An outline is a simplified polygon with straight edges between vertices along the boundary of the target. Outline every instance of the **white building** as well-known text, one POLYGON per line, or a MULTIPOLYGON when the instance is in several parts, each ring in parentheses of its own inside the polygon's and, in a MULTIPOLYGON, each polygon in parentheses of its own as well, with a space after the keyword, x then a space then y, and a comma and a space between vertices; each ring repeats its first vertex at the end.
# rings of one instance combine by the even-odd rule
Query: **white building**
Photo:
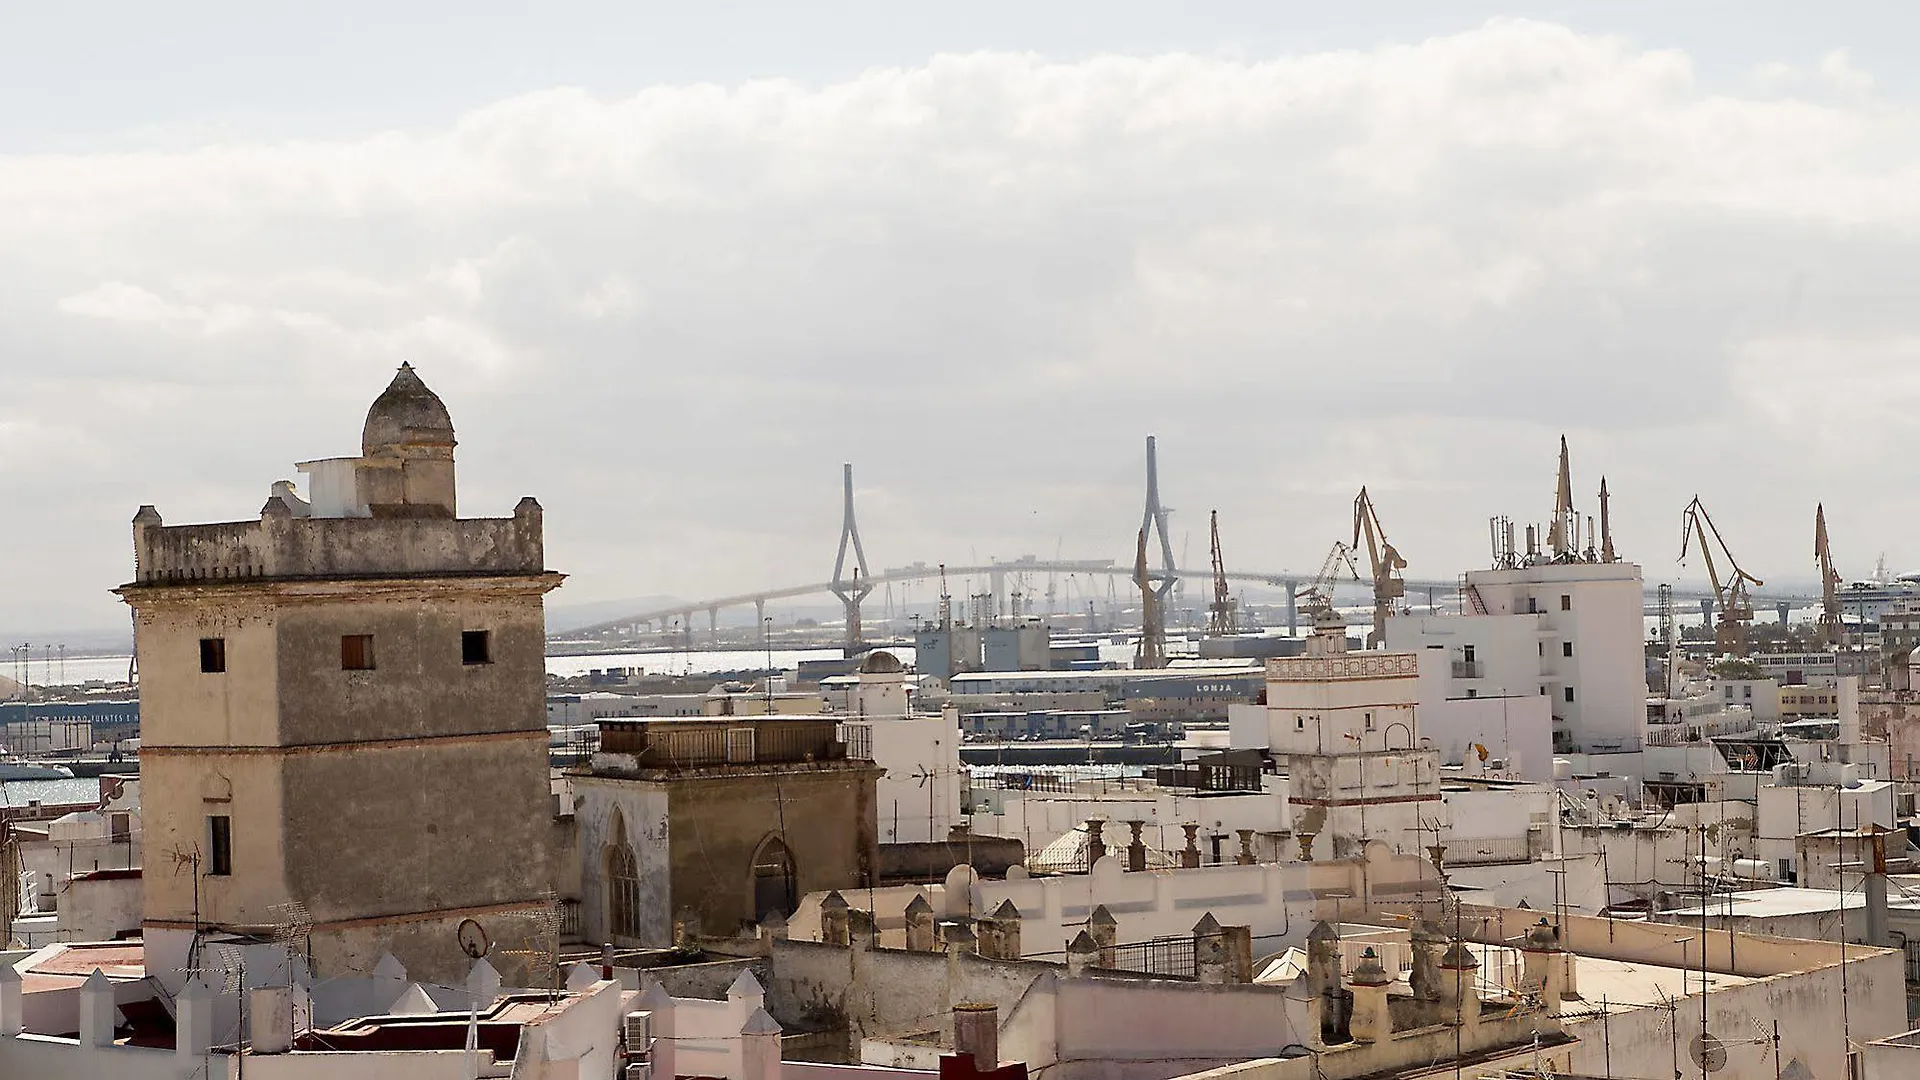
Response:
POLYGON ((887 773, 877 782, 876 799, 880 844, 945 841, 952 827, 966 823, 963 804, 965 780, 959 754, 961 735, 957 711, 916 715, 910 711, 906 668, 891 653, 876 651, 863 660, 856 685, 848 692, 848 717, 840 723, 841 740, 848 744, 850 756, 880 765, 887 773))
POLYGON ((1445 810, 1440 793, 1439 753, 1422 745, 1416 717, 1418 654, 1407 652, 1346 652, 1345 627, 1329 619, 1316 626, 1306 655, 1267 661, 1266 745, 1275 757, 1286 756, 1289 814, 1295 834, 1308 844, 1310 836, 1328 836, 1320 851, 1336 858, 1357 852, 1367 840, 1382 840, 1397 852, 1418 853, 1444 822, 1445 810))
POLYGON ((1560 505, 1545 549, 1540 548, 1531 525, 1526 549, 1518 551, 1496 531, 1493 568, 1468 572, 1463 595, 1471 613, 1455 616, 1398 616, 1387 623, 1388 648, 1421 651, 1423 660, 1430 649, 1443 653, 1446 663, 1433 665, 1421 701, 1533 694, 1549 701, 1556 751, 1631 752, 1643 746, 1646 730, 1643 583, 1640 566, 1615 557, 1609 535, 1582 551, 1578 541, 1578 516, 1571 508, 1565 444, 1562 440, 1560 505))

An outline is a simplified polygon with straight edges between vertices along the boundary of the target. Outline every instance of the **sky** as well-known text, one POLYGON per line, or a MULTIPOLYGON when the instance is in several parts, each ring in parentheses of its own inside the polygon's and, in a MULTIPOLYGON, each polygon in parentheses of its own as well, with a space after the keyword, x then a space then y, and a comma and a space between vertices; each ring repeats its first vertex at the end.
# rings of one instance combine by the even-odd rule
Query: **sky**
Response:
POLYGON ((32 5, 0 0, 0 506, 0 633, 40 635, 126 625, 110 589, 130 576, 130 517, 149 502, 171 523, 248 518, 296 461, 355 453, 364 410, 404 359, 442 394, 458 428, 462 513, 506 515, 523 493, 545 505, 550 565, 572 575, 556 606, 664 594, 690 599, 826 578, 838 539, 840 463, 855 464, 863 540, 874 567, 1037 554, 1128 559, 1140 517, 1145 436, 1156 435, 1177 551, 1205 560, 1207 510, 1218 509, 1230 568, 1310 571, 1350 528, 1353 493, 1366 484, 1412 578, 1447 578, 1486 562, 1489 515, 1549 516, 1558 436, 1570 438, 1580 508, 1606 474, 1618 548, 1654 581, 1702 575, 1676 563, 1682 507, 1699 493, 1742 564, 1763 579, 1811 580, 1813 506, 1824 501, 1843 574, 1920 569, 1920 514, 1906 490, 1920 386, 1913 263, 1920 252, 1920 86, 1900 52, 1920 18, 1897 4, 1421 2, 1325 5, 1257 3, 385 4, 32 5))

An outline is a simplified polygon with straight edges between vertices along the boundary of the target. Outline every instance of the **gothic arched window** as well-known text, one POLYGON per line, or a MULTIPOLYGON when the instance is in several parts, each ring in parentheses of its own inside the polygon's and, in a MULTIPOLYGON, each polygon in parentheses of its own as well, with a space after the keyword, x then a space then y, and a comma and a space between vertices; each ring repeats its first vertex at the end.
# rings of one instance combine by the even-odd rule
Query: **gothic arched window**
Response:
POLYGON ((604 855, 609 935, 615 939, 639 937, 640 906, 637 856, 627 839, 623 816, 616 807, 612 815, 609 832, 609 841, 604 855))

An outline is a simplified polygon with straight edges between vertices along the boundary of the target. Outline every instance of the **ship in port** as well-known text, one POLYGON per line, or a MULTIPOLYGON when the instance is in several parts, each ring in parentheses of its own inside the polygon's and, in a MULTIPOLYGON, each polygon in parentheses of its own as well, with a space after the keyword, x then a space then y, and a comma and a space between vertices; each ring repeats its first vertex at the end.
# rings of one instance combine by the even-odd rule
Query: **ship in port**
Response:
POLYGON ((27 761, 17 758, 4 748, 0 748, 0 782, 73 779, 75 774, 65 765, 27 761))

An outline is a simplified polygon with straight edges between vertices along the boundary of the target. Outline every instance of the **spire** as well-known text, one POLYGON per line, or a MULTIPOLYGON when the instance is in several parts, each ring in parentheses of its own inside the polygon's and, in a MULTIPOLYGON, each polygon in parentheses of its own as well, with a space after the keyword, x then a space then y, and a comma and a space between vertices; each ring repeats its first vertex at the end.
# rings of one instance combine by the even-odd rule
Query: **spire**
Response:
POLYGON ((1563 559, 1572 554, 1578 545, 1574 536, 1569 455, 1566 437, 1562 435, 1560 441, 1557 484, 1553 519, 1549 529, 1548 544, 1555 559, 1563 559))
POLYGON ((1609 494, 1606 478, 1602 476, 1598 496, 1600 511, 1600 522, 1601 542, 1600 561, 1604 563, 1613 563, 1618 561, 1611 534, 1609 510, 1609 494))

